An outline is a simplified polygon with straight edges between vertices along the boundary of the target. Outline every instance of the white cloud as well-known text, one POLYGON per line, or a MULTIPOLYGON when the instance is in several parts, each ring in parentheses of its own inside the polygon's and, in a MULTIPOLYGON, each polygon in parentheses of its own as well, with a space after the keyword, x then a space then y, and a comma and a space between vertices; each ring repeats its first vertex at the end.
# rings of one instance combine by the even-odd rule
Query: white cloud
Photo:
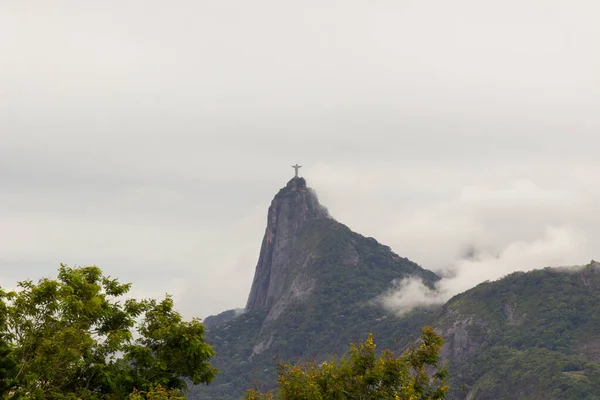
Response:
POLYGON ((408 235, 415 226, 422 227, 413 235, 424 244, 424 249, 431 253, 428 258, 424 253, 421 257, 435 264, 424 266, 437 271, 442 277, 433 291, 414 278, 397 283, 393 291, 385 294, 381 300, 383 305, 401 314, 417 306, 443 303, 453 296, 467 290, 484 281, 496 280, 516 271, 527 271, 550 266, 554 267, 584 264, 593 258, 599 238, 595 234, 596 221, 584 221, 594 211, 582 206, 582 202, 562 193, 542 190, 530 181, 518 181, 504 189, 488 189, 481 187, 466 187, 454 201, 437 208, 421 210, 422 215, 397 228, 395 234, 408 235), (435 235, 428 239, 428 232, 435 235), (574 219, 574 209, 578 215, 574 219), (440 223, 443 228, 435 228, 440 223))
POLYGON ((389 292, 385 293, 381 297, 377 299, 385 308, 392 310, 399 315, 403 315, 408 312, 417 307, 425 307, 433 305, 437 305, 444 302, 445 295, 436 290, 425 286, 419 278, 412 277, 398 281, 394 281, 392 287, 389 292))
POLYGON ((379 300, 383 306, 401 315, 417 307, 441 304, 445 302, 455 295, 463 292, 483 282, 496 280, 516 271, 527 271, 548 267, 560 267, 573 265, 573 260, 581 260, 585 251, 586 239, 581 233, 562 228, 554 228, 548 227, 542 237, 531 242, 519 241, 511 243, 497 253, 480 252, 469 258, 455 260, 447 270, 442 272, 442 279, 436 284, 435 289, 431 289, 423 284, 422 280, 412 277, 393 283, 393 288, 387 293, 383 294, 379 300))
POLYGON ((600 99, 600 53, 592 51, 600 34, 596 18, 600 3, 587 0, 562 1, 514 0, 487 2, 468 0, 303 2, 294 4, 272 0, 207 2, 182 0, 174 7, 158 0, 85 2, 67 0, 58 5, 3 2, 0 6, 0 242, 0 274, 5 282, 54 274, 59 262, 97 264, 110 274, 132 282, 139 293, 171 292, 187 315, 204 316, 245 304, 258 254, 270 198, 292 176, 291 163, 304 164, 302 172, 334 217, 361 233, 372 236, 425 267, 444 271, 467 246, 493 250, 513 264, 547 263, 561 256, 527 257, 518 263, 512 253, 529 254, 514 243, 559 242, 547 228, 568 232, 579 253, 560 246, 565 263, 580 263, 592 257, 599 241, 596 229, 600 213, 597 158, 600 99))

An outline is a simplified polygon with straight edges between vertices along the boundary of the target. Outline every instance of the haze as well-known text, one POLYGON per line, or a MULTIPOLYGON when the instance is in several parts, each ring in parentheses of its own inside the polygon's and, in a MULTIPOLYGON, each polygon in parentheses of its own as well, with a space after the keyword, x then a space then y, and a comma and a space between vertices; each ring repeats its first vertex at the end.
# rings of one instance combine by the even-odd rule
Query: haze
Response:
POLYGON ((17 280, 54 276, 59 264, 100 266, 106 273, 132 283, 135 296, 160 296, 170 292, 185 315, 202 317, 246 304, 271 198, 294 174, 289 165, 300 162, 302 174, 335 218, 429 269, 454 271, 449 291, 456 292, 516 270, 585 263, 599 255, 600 183, 598 152, 600 141, 600 26, 598 1, 507 0, 335 1, 284 2, 280 1, 41 1, 10 0, 0 3, 0 286, 12 288, 17 280))

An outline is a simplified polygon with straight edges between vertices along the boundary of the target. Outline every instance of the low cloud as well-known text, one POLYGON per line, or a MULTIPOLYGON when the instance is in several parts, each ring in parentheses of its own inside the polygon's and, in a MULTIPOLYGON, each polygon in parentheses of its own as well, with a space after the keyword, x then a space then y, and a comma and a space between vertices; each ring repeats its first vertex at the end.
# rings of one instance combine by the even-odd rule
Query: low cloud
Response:
POLYGON ((597 251, 600 241, 598 233, 599 219, 600 190, 588 164, 563 158, 560 164, 551 162, 486 165, 485 170, 407 165, 404 171, 374 167, 363 170, 355 168, 346 174, 342 168, 322 167, 319 176, 323 184, 342 192, 346 186, 339 183, 348 180, 354 185, 342 203, 335 204, 336 216, 359 232, 376 237, 400 255, 407 257, 442 277, 433 291, 415 278, 392 283, 393 289, 378 298, 384 306, 402 315, 415 307, 444 303, 453 296, 486 281, 496 280, 516 271, 526 271, 548 267, 581 265, 599 257, 597 251), (361 209, 360 202, 368 205, 369 219, 362 218, 352 210, 361 209))
POLYGON ((402 315, 417 307, 436 305, 444 302, 445 296, 438 290, 432 289, 423 284, 422 279, 415 277, 412 277, 392 282, 392 289, 377 300, 386 308, 395 312, 399 315, 402 315))
MULTIPOLYGON (((186 316, 205 316, 244 305, 250 289, 271 198, 292 177, 291 163, 304 164, 301 172, 337 220, 390 246, 395 252, 446 276, 439 289, 446 297, 486 279, 494 279, 513 270, 588 262, 600 246, 600 166, 597 150, 600 146, 600 87, 597 70, 600 53, 592 51, 600 34, 599 2, 541 2, 537 0, 510 0, 496 3, 468 0, 421 2, 354 1, 313 5, 270 0, 219 2, 184 1, 176 8, 159 1, 144 2, 144 12, 115 0, 77 3, 77 9, 39 2, 34 11, 27 2, 0 2, 0 43, 2 63, 0 113, 0 286, 12 288, 17 280, 55 275, 60 261, 72 265, 98 264, 106 273, 132 283, 135 296, 162 296, 170 292, 186 316)), ((414 282, 404 289, 419 299, 414 282)))
POLYGON ((393 282, 393 288, 381 297, 380 301, 383 306, 401 315, 406 313, 417 307, 436 305, 444 303, 452 297, 486 281, 494 281, 516 271, 527 271, 547 267, 567 267, 570 260, 578 258, 586 239, 581 233, 562 228, 548 228, 543 238, 528 242, 515 242, 510 244, 498 254, 487 252, 477 252, 469 254, 467 258, 455 260, 451 267, 443 271, 438 271, 443 277, 432 289, 425 285, 420 278, 413 277, 393 282))

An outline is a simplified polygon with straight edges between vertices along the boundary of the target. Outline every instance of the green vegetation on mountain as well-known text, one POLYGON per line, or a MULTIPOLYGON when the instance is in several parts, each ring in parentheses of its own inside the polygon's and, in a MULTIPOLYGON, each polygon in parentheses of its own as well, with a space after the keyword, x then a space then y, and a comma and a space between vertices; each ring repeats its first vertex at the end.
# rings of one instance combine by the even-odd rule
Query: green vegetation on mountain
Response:
POLYGON ((204 319, 203 323, 207 327, 218 325, 227 322, 231 321, 244 312, 244 309, 232 309, 234 310, 229 310, 219 313, 218 315, 210 316, 204 319))
POLYGON ((348 355, 339 361, 335 359, 318 364, 312 362, 301 365, 286 364, 279 366, 278 386, 276 390, 262 393, 252 389, 246 393, 245 400, 335 400, 358 399, 403 400, 437 400, 444 399, 448 388, 445 383, 447 371, 438 366, 439 352, 443 342, 442 337, 436 334, 431 327, 423 328, 420 342, 406 351, 399 357, 386 348, 378 357, 375 351, 375 345, 371 334, 366 341, 356 346, 352 344, 348 355))
POLYGON ((431 321, 436 312, 428 310, 417 310, 400 319, 380 307, 375 300, 389 288, 393 280, 409 276, 419 276, 431 286, 438 279, 436 275, 397 255, 374 239, 364 237, 332 219, 318 219, 311 222, 300 232, 290 256, 293 265, 301 259, 303 267, 293 272, 314 281, 313 289, 304 297, 291 299, 277 318, 269 318, 269 309, 250 311, 226 322, 207 329, 207 339, 216 350, 214 365, 221 370, 211 386, 191 389, 190 397, 201 399, 239 399, 246 389, 254 385, 267 389, 273 387, 277 378, 277 361, 292 362, 301 358, 322 361, 344 354, 349 344, 373 333, 381 347, 400 351, 418 338, 420 329, 431 321))
MULTIPOLYGON (((273 200, 247 308, 227 311, 206 319, 206 328, 199 320, 183 321, 169 296, 162 301, 125 299, 130 286, 104 276, 97 267, 69 268, 61 265, 57 280, 23 281, 17 291, 0 291, 0 399, 129 399, 180 400, 191 382, 187 399, 239 399, 249 387, 255 389, 249 396, 263 399, 270 389, 282 399, 335 399, 334 393, 361 398, 410 398, 408 388, 416 389, 413 394, 441 398, 442 380, 429 387, 418 377, 431 372, 425 364, 436 364, 439 349, 441 366, 448 365, 448 400, 551 400, 600 399, 600 264, 593 262, 585 267, 545 269, 513 274, 494 282, 485 282, 449 300, 444 306, 416 309, 400 317, 382 308, 379 299, 397 280, 413 276, 433 288, 439 277, 370 238, 358 234, 331 218, 302 178, 294 178, 273 200), (421 346, 395 358, 417 342, 420 328, 430 324, 445 342, 430 341, 427 363, 416 364, 421 346), (347 345, 366 337, 370 340, 346 354, 347 345), (407 364, 412 365, 412 381, 406 384, 407 364), (375 351, 371 338, 390 351, 375 351)), ((439 337, 430 330, 423 341, 439 337)))
POLYGON ((161 301, 124 298, 130 288, 130 284, 121 284, 115 279, 103 276, 98 267, 71 268, 61 265, 57 280, 43 279, 36 283, 29 281, 20 282, 17 291, 0 291, 0 399, 125 399, 135 390, 141 390, 133 395, 143 398, 157 398, 161 393, 173 397, 187 388, 185 378, 195 384, 208 383, 214 378, 216 371, 208 362, 215 352, 204 340, 204 327, 197 319, 187 322, 174 310, 170 296, 161 301))
POLYGON ((238 399, 246 388, 256 385, 260 390, 276 388, 277 366, 283 363, 310 362, 319 363, 344 354, 347 345, 373 333, 376 341, 384 348, 401 351, 414 343, 422 326, 431 325, 446 339, 440 355, 449 366, 449 399, 600 399, 600 383, 598 369, 600 354, 600 279, 597 263, 578 269, 548 269, 510 275, 496 282, 487 282, 453 298, 443 306, 418 309, 400 317, 384 310, 376 300, 389 289, 393 281, 407 277, 416 277, 432 288, 439 278, 435 274, 396 254, 373 239, 361 236, 329 217, 303 179, 294 177, 274 198, 269 209, 265 233, 245 315, 230 311, 210 319, 207 338, 218 353, 213 363, 222 371, 208 388, 194 387, 190 397, 200 399, 238 399))
POLYGON ((451 398, 459 398, 482 399, 599 399, 600 390, 600 271, 598 264, 593 263, 585 267, 570 269, 547 268, 526 273, 515 273, 495 282, 487 282, 453 298, 444 306, 436 323, 444 332, 448 342, 448 356, 451 362, 451 398))
MULTIPOLYGON (((594 263, 584 267, 570 268, 549 268, 523 273, 515 273, 497 281, 484 283, 455 297, 439 308, 414 311, 402 317, 388 314, 369 300, 387 286, 373 276, 362 282, 366 290, 355 292, 353 296, 344 295, 352 289, 356 271, 333 267, 329 271, 337 271, 338 275, 320 276, 321 284, 316 286, 310 299, 294 302, 277 320, 265 322, 266 311, 244 314, 211 330, 208 335, 220 355, 215 361, 223 371, 221 376, 197 398, 237 398, 241 390, 255 384, 264 389, 274 388, 277 377, 276 362, 312 361, 316 363, 327 360, 333 355, 342 355, 348 343, 373 331, 378 342, 384 347, 403 349, 413 343, 419 327, 431 324, 445 337, 446 343, 442 351, 443 360, 449 363, 449 399, 574 399, 598 399, 600 391, 600 264, 594 263)), ((313 246, 319 247, 328 238, 325 233, 313 246)), ((339 264, 339 254, 332 250, 328 255, 339 264)), ((343 248, 344 239, 334 245, 330 243, 325 247, 343 248)), ((369 249, 370 240, 362 237, 361 242, 369 249)), ((345 231, 343 227, 332 227, 332 232, 345 231)), ((315 273, 319 270, 317 257, 315 273)))

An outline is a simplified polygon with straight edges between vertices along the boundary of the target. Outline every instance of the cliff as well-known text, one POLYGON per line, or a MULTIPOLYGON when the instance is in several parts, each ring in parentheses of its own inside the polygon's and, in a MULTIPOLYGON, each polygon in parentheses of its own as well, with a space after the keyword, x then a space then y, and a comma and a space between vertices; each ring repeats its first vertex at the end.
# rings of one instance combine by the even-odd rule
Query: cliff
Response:
POLYGON ((400 319, 381 307, 376 298, 391 288, 394 280, 412 276, 420 278, 430 286, 439 278, 432 272, 405 258, 399 256, 373 238, 363 236, 330 217, 304 179, 294 178, 276 194, 269 208, 266 228, 251 290, 245 312, 241 314, 232 310, 207 319, 206 339, 217 352, 213 365, 221 371, 209 387, 194 387, 188 397, 202 399, 239 399, 247 388, 255 384, 272 385, 276 378, 276 365, 273 360, 292 361, 302 358, 315 358, 325 360, 346 350, 349 343, 372 332, 379 338, 378 343, 385 347, 397 344, 407 345, 432 316, 428 310, 417 312, 400 319))
MULTIPOLYGON (((253 281, 246 307, 247 311, 259 309, 269 309, 278 302, 285 291, 287 279, 294 275, 294 266, 291 258, 291 254, 301 230, 310 222, 318 219, 329 218, 327 210, 320 205, 315 192, 307 187, 305 179, 296 177, 289 181, 285 187, 279 191, 272 201, 268 211, 266 231, 262 242, 260 254, 253 281)), ((301 290, 305 291, 311 289, 305 285, 301 290)))
POLYGON ((593 262, 589 266, 568 269, 556 268, 514 273, 497 281, 483 283, 451 299, 444 305, 417 309, 400 317, 382 308, 376 299, 392 287, 393 280, 416 277, 432 288, 439 277, 372 239, 359 234, 331 218, 302 178, 295 178, 276 194, 269 209, 266 229, 251 291, 245 312, 231 310, 206 319, 206 340, 217 350, 213 365, 221 371, 209 387, 194 386, 189 393, 189 399, 239 399, 245 390, 253 386, 272 388, 277 378, 276 359, 283 363, 307 359, 319 362, 344 353, 349 343, 361 340, 372 332, 379 347, 400 351, 413 343, 422 326, 431 325, 446 338, 441 356, 449 365, 450 400, 534 399, 599 399, 600 388, 600 264, 593 262))

